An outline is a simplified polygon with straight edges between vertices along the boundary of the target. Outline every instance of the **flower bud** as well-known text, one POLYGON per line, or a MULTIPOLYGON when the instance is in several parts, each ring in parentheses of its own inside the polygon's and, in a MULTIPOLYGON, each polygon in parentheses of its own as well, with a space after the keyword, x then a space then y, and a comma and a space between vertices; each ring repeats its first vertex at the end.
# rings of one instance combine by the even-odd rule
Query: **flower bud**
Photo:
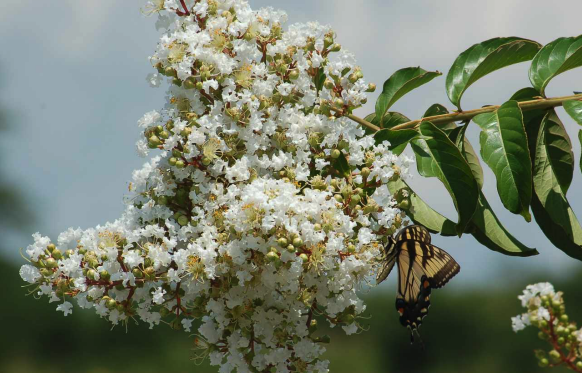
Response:
POLYGON ((100 278, 105 281, 109 281, 111 276, 106 270, 103 270, 99 272, 99 274, 100 278))
POLYGON ((137 267, 132 270, 133 277, 134 276, 136 278, 142 278, 143 276, 143 275, 142 271, 138 268, 137 267))
POLYGON ((57 247, 53 244, 49 244, 48 246, 47 244, 47 250, 50 252, 48 253, 52 253, 56 248, 57 247))
POLYGON ((52 268, 56 268, 58 267, 58 263, 54 258, 50 257, 45 260, 45 264, 47 268, 52 269, 52 268))
POLYGON ((95 280, 97 272, 95 270, 91 269, 90 268, 87 272, 86 277, 92 280, 95 280))
POLYGON ((331 80, 328 77, 324 82, 324 87, 329 90, 331 90, 335 87, 335 83, 331 80))
POLYGON ((294 80, 298 79, 299 75, 299 71, 298 69, 294 69, 289 72, 289 78, 290 80, 294 80))
POLYGON ((341 153, 342 152, 338 149, 333 149, 330 154, 333 159, 336 159, 340 157, 341 153))
POLYGON ((580 370, 582 370, 582 361, 578 361, 576 364, 576 368, 580 370))
POLYGON ((549 360, 547 358, 544 358, 540 359, 538 363, 540 367, 547 367, 549 364, 549 360))
POLYGON ((52 252, 52 257, 56 259, 57 260, 58 260, 62 258, 62 254, 59 250, 55 248, 52 252))
POLYGON ((303 244, 303 240, 299 237, 297 237, 293 239, 293 246, 297 248, 298 247, 302 247, 304 243, 303 244))
POLYGON ((559 337, 557 341, 558 345, 564 345, 566 341, 564 337, 559 337))
POLYGON ((113 310, 117 306, 117 302, 114 300, 110 298, 106 301, 106 306, 109 310, 113 310))
POLYGON ((301 258, 304 263, 308 261, 309 259, 309 258, 305 253, 301 253, 299 257, 301 258))
POLYGON ((368 86, 368 90, 367 88, 366 92, 374 92, 376 89, 376 85, 372 83, 371 82, 368 86))
POLYGON ((280 247, 284 247, 288 246, 288 240, 286 238, 282 237, 277 240, 279 241, 277 241, 280 247))
POLYGON ((296 251, 296 250, 295 246, 291 245, 288 245, 286 248, 289 253, 295 253, 296 251))
POLYGON ((186 168, 185 167, 186 165, 184 161, 182 160, 177 160, 175 164, 175 166, 180 169, 186 168))
POLYGON ((556 363, 560 361, 560 354, 557 350, 553 350, 548 353, 550 354, 548 354, 552 362, 556 363))
POLYGON ((331 46, 330 51, 333 52, 339 52, 341 49, 341 45, 337 43, 335 43, 331 46))
POLYGON ((560 316, 560 321, 564 323, 567 323, 569 319, 568 315, 566 314, 564 314, 560 316))

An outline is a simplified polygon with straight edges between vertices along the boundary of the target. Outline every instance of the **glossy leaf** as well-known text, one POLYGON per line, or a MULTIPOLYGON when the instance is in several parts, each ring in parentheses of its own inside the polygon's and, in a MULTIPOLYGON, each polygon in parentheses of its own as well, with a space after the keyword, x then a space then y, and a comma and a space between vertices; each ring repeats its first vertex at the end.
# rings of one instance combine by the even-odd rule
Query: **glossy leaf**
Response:
POLYGON ((427 83, 441 74, 440 72, 428 72, 419 67, 409 67, 397 71, 384 83, 382 92, 377 100, 375 110, 376 118, 375 116, 374 124, 380 123, 384 115, 395 102, 407 93, 427 83))
MULTIPOLYGON (((582 130, 580 130, 578 134, 579 141, 580 143, 582 148, 582 130)), ((580 168, 582 172, 582 156, 581 154, 580 163, 580 168)))
POLYGON ((338 158, 337 158, 333 164, 334 168, 343 176, 349 176, 351 172, 348 162, 346 158, 342 152, 338 158))
POLYGON ((470 230, 471 234, 482 244, 490 249, 507 255, 516 256, 529 256, 538 254, 537 250, 527 247, 510 234, 508 230, 504 227, 494 213, 482 192, 480 192, 479 201, 476 211, 472 219, 470 230))
POLYGON ((425 177, 437 177, 444 185, 452 198, 459 217, 456 229, 458 236, 462 234, 476 209, 477 204, 479 187, 468 164, 459 150, 446 134, 429 122, 423 122, 418 128, 420 135, 410 142, 416 155, 418 172, 425 177))
MULTIPOLYGON (((449 113, 448 109, 442 105, 437 103, 432 105, 427 110, 423 116, 423 118, 440 115, 444 115, 449 113)), ((438 127, 446 133, 447 133, 456 128, 458 126, 453 122, 442 125, 438 127)))
POLYGON ((556 39, 543 47, 536 55, 532 61, 529 72, 529 77, 532 84, 543 96, 545 93, 545 89, 550 81, 556 76, 564 72, 577 67, 582 66, 582 35, 575 37, 565 37, 556 39))
POLYGON ((436 103, 432 105, 431 105, 426 111, 423 116, 423 118, 440 115, 448 114, 449 112, 447 108, 440 104, 436 103))
POLYGON ((480 141, 482 158, 495 174, 497 181, 497 189, 502 202, 507 209, 513 213, 520 214, 529 222, 531 218, 529 211, 532 189, 532 179, 531 160, 528 148, 528 143, 521 110, 516 101, 508 101, 500 107, 497 111, 478 115, 472 119, 481 127, 480 141))
POLYGON ((405 210, 408 216, 415 224, 419 224, 425 227, 430 231, 434 233, 439 233, 444 236, 453 236, 457 235, 454 222, 448 219, 430 207, 402 180, 398 178, 398 180, 388 182, 388 188, 393 195, 402 189, 406 189, 410 196, 410 207, 405 210))
POLYGON ((565 110, 578 124, 582 125, 582 101, 571 100, 569 101, 564 101, 563 106, 565 110))
POLYGON ((384 141, 390 141, 390 149, 395 155, 399 155, 403 152, 410 141, 418 135, 418 131, 410 129, 396 130, 384 129, 377 132, 374 137, 378 145, 384 141))
POLYGON ((481 78, 492 72, 507 66, 522 62, 531 60, 536 54, 541 47, 539 43, 526 39, 515 37, 508 37, 490 39, 481 43, 475 44, 459 55, 453 64, 447 75, 446 82, 446 88, 447 94, 450 100, 456 107, 460 108, 460 102, 463 94, 467 89, 471 85, 481 78))
POLYGON ((568 204, 565 214, 568 218, 570 226, 563 227, 555 222, 549 212, 543 207, 535 192, 532 197, 532 211, 535 218, 536 222, 550 242, 565 253, 570 256, 577 259, 582 260, 582 232, 579 228, 579 224, 573 211, 568 204))
POLYGON ((566 191, 571 182, 574 165, 574 161, 569 140, 565 131, 555 112, 551 111, 544 118, 539 129, 536 145, 533 180, 534 184, 534 196, 536 207, 532 206, 536 220, 548 238, 559 248, 571 256, 582 259, 582 228, 566 197, 566 191))
POLYGON ((469 140, 465 137, 465 133, 468 126, 468 124, 457 127, 448 134, 449 138, 452 140, 463 155, 472 171, 474 177, 478 184, 481 189, 484 181, 483 171, 479 159, 476 154, 469 140))
MULTIPOLYGON (((564 195, 566 195, 572 181, 575 163, 572 148, 572 144, 570 139, 563 124, 553 109, 545 115, 540 130, 546 131, 542 135, 546 138, 540 139, 538 134, 538 146, 542 146, 539 141, 544 141, 548 161, 552 168, 556 179, 564 195)), ((537 156, 534 162, 534 168, 536 167, 535 164, 538 160, 537 156)), ((549 179, 544 179, 544 183, 549 179)), ((546 182, 546 187, 550 187, 546 182)), ((543 198, 539 196, 542 202, 543 198)))

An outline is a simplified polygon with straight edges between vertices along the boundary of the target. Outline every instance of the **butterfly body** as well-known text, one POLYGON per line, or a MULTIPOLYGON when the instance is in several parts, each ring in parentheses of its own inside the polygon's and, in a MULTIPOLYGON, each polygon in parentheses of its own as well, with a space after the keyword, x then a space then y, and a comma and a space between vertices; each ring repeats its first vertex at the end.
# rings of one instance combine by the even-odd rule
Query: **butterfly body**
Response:
POLYGON ((460 271, 460 266, 450 255, 443 250, 431 244, 431 237, 427 229, 421 226, 414 225, 402 229, 395 238, 389 237, 386 245, 382 268, 378 274, 377 280, 378 284, 386 279, 396 264, 398 268, 398 288, 396 302, 396 309, 400 315, 400 323, 410 329, 412 333, 418 330, 430 306, 430 297, 432 289, 441 288, 460 271))

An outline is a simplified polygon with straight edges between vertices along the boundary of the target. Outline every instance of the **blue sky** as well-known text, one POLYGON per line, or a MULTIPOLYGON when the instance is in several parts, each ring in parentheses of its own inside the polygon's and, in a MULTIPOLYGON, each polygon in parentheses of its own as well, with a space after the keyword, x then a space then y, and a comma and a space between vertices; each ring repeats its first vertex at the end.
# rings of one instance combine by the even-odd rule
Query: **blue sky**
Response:
MULTIPOLYGON (((12 112, 11 130, 2 134, 0 145, 2 175, 21 187, 38 218, 31 229, 53 237, 70 226, 86 228, 116 219, 124 208, 122 200, 133 170, 146 161, 135 153, 134 143, 140 134, 136 122, 145 112, 163 107, 165 90, 149 88, 145 78, 152 70, 147 57, 153 53, 159 35, 154 26, 155 18, 144 17, 139 10, 146 2, 133 0, 59 1, 3 0, 0 23, 0 105, 12 112)), ((313 21, 332 25, 337 32, 339 42, 356 55, 367 80, 380 86, 398 68, 417 66, 446 73, 457 55, 473 44, 497 36, 521 36, 545 44, 560 36, 581 35, 582 1, 563 0, 551 6, 545 1, 531 0, 444 1, 344 0, 293 1, 271 0, 250 0, 252 8, 271 6, 288 11, 289 23, 313 21)), ((462 271, 454 287, 502 285, 507 281, 524 281, 534 272, 540 281, 559 279, 581 269, 580 264, 554 248, 534 224, 527 225, 522 218, 505 212, 497 196, 493 174, 485 167, 486 179, 485 192, 495 211, 509 229, 527 245, 537 247, 541 254, 533 258, 512 258, 488 251, 472 238, 434 238, 435 243, 449 251, 461 263, 462 271)), ((500 103, 519 89, 529 85, 526 63, 492 74, 471 87, 464 96, 463 108, 473 108, 500 103)), ((426 108, 437 101, 451 108, 445 93, 443 76, 402 99, 392 108, 412 118, 420 117, 426 108)), ((416 178, 412 183, 415 190, 446 216, 456 218, 453 204, 439 181, 416 178)), ((553 81, 547 91, 548 95, 559 96, 582 90, 582 71, 578 69, 564 74, 553 81)), ((4 231, 4 247, 11 249, 1 254, 18 261, 17 249, 30 243, 29 236, 4 231)), ((582 214, 581 176, 577 171, 569 197, 572 206, 582 214)), ((559 110, 573 140, 576 157, 580 157, 580 147, 575 137, 577 125, 559 110)), ((359 113, 363 116, 372 111, 377 92, 359 113)), ((478 133, 474 125, 468 132, 473 144, 478 145, 478 133)))

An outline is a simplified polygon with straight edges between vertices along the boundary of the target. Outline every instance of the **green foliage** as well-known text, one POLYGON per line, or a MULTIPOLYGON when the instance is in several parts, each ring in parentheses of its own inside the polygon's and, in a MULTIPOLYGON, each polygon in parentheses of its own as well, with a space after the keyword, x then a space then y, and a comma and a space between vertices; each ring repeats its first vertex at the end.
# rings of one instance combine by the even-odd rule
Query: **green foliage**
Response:
POLYGON ((482 159, 487 163, 494 173, 497 179, 497 190, 505 207, 513 213, 522 215, 528 222, 532 219, 528 211, 531 199, 532 178, 531 163, 522 113, 516 101, 508 101, 493 113, 482 114, 477 116, 473 119, 481 128, 480 142, 482 159))
POLYGON ((427 83, 441 74, 440 72, 428 72, 419 67, 409 67, 397 71, 384 83, 382 92, 379 97, 376 103, 374 124, 380 123, 388 109, 398 100, 407 93, 427 83))
POLYGON ((403 209, 407 212, 407 216, 416 224, 422 225, 430 231, 434 233, 439 233, 443 236, 453 236, 457 235, 455 223, 445 217, 433 209, 427 204, 401 179, 397 179, 388 183, 388 187, 392 195, 396 195, 401 190, 407 191, 410 204, 409 208, 403 209))
POLYGON ((507 38, 495 38, 474 45, 459 55, 453 64, 447 75, 446 82, 446 88, 449 99, 456 107, 460 108, 460 103, 462 96, 466 89, 479 79, 494 71, 498 70, 504 67, 518 63, 531 60, 536 54, 541 47, 541 45, 533 41, 516 37, 509 37, 507 38))
MULTIPOLYGON (((425 177, 438 177, 451 196, 459 216, 457 226, 426 203, 403 181, 397 180, 388 184, 393 194, 404 187, 410 194, 409 203, 403 208, 412 221, 444 236, 469 233, 489 249, 513 256, 526 256, 538 254, 536 250, 523 244, 504 227, 481 190, 485 182, 482 166, 475 150, 465 135, 471 119, 480 127, 480 155, 496 176, 498 194, 505 208, 513 213, 522 215, 527 222, 531 222, 530 206, 537 224, 551 242, 570 256, 582 260, 582 229, 566 197, 566 193, 571 183, 574 169, 574 156, 570 139, 553 108, 563 104, 566 111, 577 123, 582 124, 582 93, 576 92, 574 96, 544 99, 544 90, 554 76, 582 65, 582 36, 558 39, 543 47, 535 41, 514 37, 491 39, 474 45, 459 55, 448 73, 445 86, 448 97, 459 110, 451 114, 442 104, 434 104, 427 109, 421 120, 412 121, 400 113, 388 112, 389 107, 400 97, 435 77, 420 68, 410 68, 399 70, 388 79, 376 104, 376 113, 366 117, 384 128, 376 134, 376 142, 389 141, 393 152, 400 155, 410 142, 416 157, 418 172, 425 177), (468 87, 481 78, 501 68, 532 59, 529 71, 532 86, 521 89, 502 105, 467 111, 460 111, 461 98, 468 87)), ((582 129, 578 136, 582 145, 582 129)), ((582 171, 582 156, 579 162, 582 171)))
POLYGON ((542 48, 533 59, 531 65, 529 72, 529 76, 533 87, 545 96, 545 89, 551 80, 558 75, 562 73, 577 67, 582 66, 582 35, 575 37, 565 37, 556 39, 542 48))
POLYGON ((578 124, 582 125, 582 102, 580 101, 570 100, 564 102, 563 106, 565 110, 578 124))
POLYGON ((437 177, 445 186, 452 198, 459 217, 456 229, 459 236, 463 233, 476 209, 479 188, 470 167, 459 150, 446 134, 429 122, 423 122, 418 129, 420 135, 412 140, 411 144, 416 155, 418 171, 423 177, 437 177))
POLYGON ((566 193, 572 180, 574 161, 569 138, 561 122, 555 113, 551 111, 544 118, 541 124, 537 138, 533 180, 536 199, 534 213, 536 220, 548 238, 559 248, 571 256, 582 260, 582 228, 566 197, 566 193))

